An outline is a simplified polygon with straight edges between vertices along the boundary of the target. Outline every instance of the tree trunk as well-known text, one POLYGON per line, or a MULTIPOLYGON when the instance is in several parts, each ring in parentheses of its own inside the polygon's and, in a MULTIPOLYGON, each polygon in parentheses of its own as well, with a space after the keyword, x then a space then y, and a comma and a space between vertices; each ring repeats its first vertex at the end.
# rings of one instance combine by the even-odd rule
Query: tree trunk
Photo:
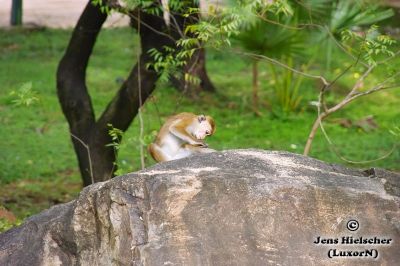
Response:
MULTIPOLYGON (((197 95, 201 91, 215 92, 215 88, 210 79, 207 73, 206 66, 206 52, 204 48, 198 48, 194 53, 190 59, 182 69, 182 74, 179 78, 174 76, 170 77, 170 81, 175 88, 180 91, 186 94, 191 95, 197 95), (200 82, 197 84, 192 84, 185 81, 185 73, 198 78, 200 82)), ((171 25, 175 27, 179 27, 176 32, 184 33, 186 25, 196 24, 199 20, 201 16, 197 13, 192 13, 186 19, 182 16, 178 15, 174 15, 175 20, 171 21, 177 23, 171 25)), ((199 6, 198 1, 192 1, 191 4, 193 7, 198 8, 199 6)), ((178 35, 177 38, 178 40, 184 36, 178 35)), ((189 35, 190 38, 194 36, 189 35)))
POLYGON ((199 91, 215 92, 216 90, 209 77, 206 70, 206 58, 205 53, 206 53, 204 48, 200 48, 195 52, 191 58, 187 63, 182 69, 182 73, 183 73, 182 77, 178 78, 173 76, 170 80, 173 86, 180 91, 186 94, 191 95, 197 95, 199 91), (184 76, 185 72, 190 75, 199 79, 199 84, 192 84, 185 81, 184 76))
POLYGON ((165 24, 162 18, 135 10, 142 23, 151 27, 141 27, 140 34, 142 51, 139 62, 133 68, 128 77, 100 117, 96 121, 90 97, 85 82, 87 65, 99 32, 107 16, 103 13, 89 1, 75 28, 65 54, 59 64, 57 74, 57 90, 60 103, 64 114, 69 124, 72 140, 77 157, 82 178, 85 186, 95 182, 104 181, 110 179, 115 171, 116 153, 112 147, 106 146, 113 141, 108 133, 109 128, 108 124, 123 131, 127 130, 132 121, 138 112, 138 108, 142 105, 154 89, 159 76, 155 71, 146 68, 146 64, 152 60, 146 52, 151 48, 161 49, 165 45, 170 45, 174 43, 168 38, 155 31, 165 32, 165 24))

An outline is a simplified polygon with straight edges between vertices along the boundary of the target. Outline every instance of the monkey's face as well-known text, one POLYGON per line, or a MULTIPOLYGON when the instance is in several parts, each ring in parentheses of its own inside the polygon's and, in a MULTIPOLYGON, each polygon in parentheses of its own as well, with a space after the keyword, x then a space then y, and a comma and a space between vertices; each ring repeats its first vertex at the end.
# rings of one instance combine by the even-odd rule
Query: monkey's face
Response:
POLYGON ((196 139, 202 140, 211 135, 214 133, 214 129, 212 125, 212 123, 210 123, 210 119, 207 117, 206 119, 206 117, 202 115, 198 117, 198 119, 197 124, 194 131, 194 134, 193 134, 196 139))

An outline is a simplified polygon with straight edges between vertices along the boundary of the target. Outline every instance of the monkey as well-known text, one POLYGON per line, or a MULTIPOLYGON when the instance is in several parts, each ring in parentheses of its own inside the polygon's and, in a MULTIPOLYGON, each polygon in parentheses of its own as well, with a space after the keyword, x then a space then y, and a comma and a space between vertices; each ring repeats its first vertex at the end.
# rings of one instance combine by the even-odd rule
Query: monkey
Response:
POLYGON ((162 162, 184 158, 197 153, 208 153, 216 151, 207 147, 207 145, 204 141, 206 137, 214 134, 216 129, 215 123, 213 117, 184 112, 168 118, 164 125, 161 128, 153 144, 152 142, 148 147, 149 152, 155 161, 162 162))

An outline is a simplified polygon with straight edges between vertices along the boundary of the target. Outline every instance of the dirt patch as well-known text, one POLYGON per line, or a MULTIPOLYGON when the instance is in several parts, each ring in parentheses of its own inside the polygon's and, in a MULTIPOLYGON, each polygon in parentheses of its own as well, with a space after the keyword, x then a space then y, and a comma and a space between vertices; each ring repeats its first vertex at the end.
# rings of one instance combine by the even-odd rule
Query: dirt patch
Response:
MULTIPOLYGON (((23 25, 32 25, 43 26, 53 28, 69 28, 74 27, 81 13, 88 2, 88 0, 31 0, 27 1, 23 1, 23 25)), ((0 0, 0 28, 10 27, 10 21, 11 5, 12 1, 8 0, 0 0)), ((108 18, 105 24, 106 27, 110 27, 127 26, 129 23, 129 17, 114 13, 108 18)))
MULTIPOLYGON (((58 173, 56 179, 46 178, 42 178, 37 180, 31 179, 20 180, 7 184, 0 185, 0 206, 3 206, 4 213, 3 214, 10 218, 9 213, 19 220, 48 208, 56 204, 67 202, 73 200, 79 193, 82 187, 82 183, 78 175, 78 172, 73 170, 65 170, 65 171, 58 173)), ((0 211, 0 219, 2 214, 0 211)))

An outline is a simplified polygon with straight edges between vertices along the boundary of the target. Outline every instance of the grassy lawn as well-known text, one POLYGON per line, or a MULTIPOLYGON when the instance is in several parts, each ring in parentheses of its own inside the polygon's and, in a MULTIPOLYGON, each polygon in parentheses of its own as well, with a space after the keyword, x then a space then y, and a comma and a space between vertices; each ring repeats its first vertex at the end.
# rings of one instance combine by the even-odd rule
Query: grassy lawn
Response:
MULTIPOLYGON (((62 114, 56 94, 55 75, 57 65, 69 40, 70 30, 24 30, 0 31, 0 214, 2 205, 12 212, 20 220, 54 204, 74 199, 81 187, 77 164, 68 133, 68 126, 62 114), (29 106, 18 106, 13 103, 16 96, 11 93, 18 90, 25 82, 32 82, 32 88, 37 94, 39 101, 29 106)), ((261 90, 260 97, 262 117, 256 117, 251 110, 251 62, 226 51, 208 51, 208 71, 218 90, 216 94, 203 94, 196 100, 185 98, 168 85, 160 82, 154 95, 148 100, 143 109, 146 142, 151 140, 165 118, 177 112, 188 111, 212 115, 217 121, 217 132, 208 141, 209 146, 219 150, 238 148, 256 148, 272 150, 284 150, 297 153, 302 153, 310 128, 316 116, 316 108, 308 103, 317 99, 318 83, 313 80, 305 80, 301 87, 302 100, 298 112, 284 115, 270 110, 277 110, 272 87, 274 81, 267 65, 260 63, 260 76, 261 90)), ((391 128, 400 125, 400 89, 392 89, 362 98, 327 119, 325 127, 337 151, 344 157, 354 161, 372 160, 386 154, 400 140, 388 132, 391 128), (356 122, 360 120, 372 114, 378 127, 363 129, 357 126, 345 127, 340 125, 344 118, 356 122)), ((117 80, 126 77, 136 60, 137 48, 137 35, 128 28, 102 30, 89 65, 87 81, 97 117, 119 88, 117 80)), ((119 157, 119 164, 124 172, 133 171, 139 169, 138 124, 137 118, 124 137, 119 157)), ((313 144, 311 156, 328 162, 346 164, 333 152, 322 134, 318 132, 313 144)), ((363 69, 354 69, 339 82, 328 96, 328 101, 333 103, 345 95, 346 90, 353 84, 357 75, 363 69)), ((372 167, 382 167, 396 171, 400 171, 400 149, 396 148, 390 156, 378 161, 350 166, 363 168, 372 167)), ((344 55, 338 54, 333 64, 331 77, 346 66, 344 55)), ((382 80, 385 73, 376 72, 366 83, 382 80)), ((316 63, 312 70, 317 73, 322 64, 316 63)), ((155 162, 147 158, 148 166, 155 162)), ((398 59, 392 63, 400 66, 398 59)))

